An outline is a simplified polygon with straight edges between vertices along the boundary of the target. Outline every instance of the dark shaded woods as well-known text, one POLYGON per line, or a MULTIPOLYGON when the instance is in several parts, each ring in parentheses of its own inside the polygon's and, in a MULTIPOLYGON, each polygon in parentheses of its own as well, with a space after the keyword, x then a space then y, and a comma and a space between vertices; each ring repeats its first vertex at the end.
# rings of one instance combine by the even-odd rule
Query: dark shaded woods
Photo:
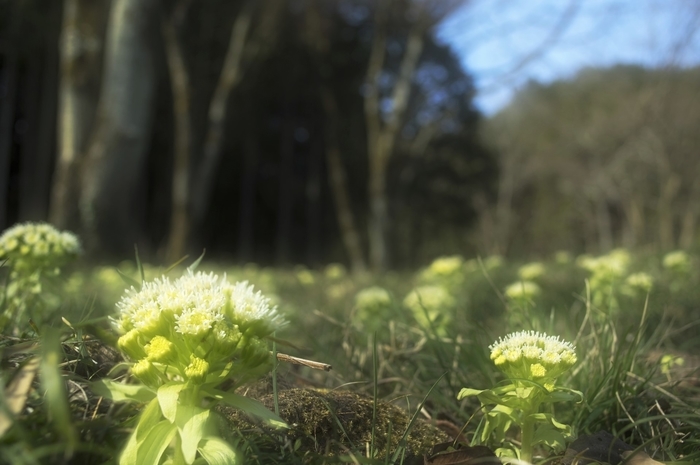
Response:
POLYGON ((186 253, 198 255, 205 247, 210 258, 278 265, 344 262, 356 270, 415 266, 441 253, 476 251, 472 234, 476 200, 491 197, 497 173, 494 158, 477 140, 478 113, 472 108, 473 84, 450 49, 434 39, 435 24, 460 5, 451 2, 250 0, 197 2, 185 0, 29 0, 22 2, 0 0, 0 230, 18 221, 46 220, 80 234, 93 257, 132 258, 134 243, 146 258, 170 263, 186 253))

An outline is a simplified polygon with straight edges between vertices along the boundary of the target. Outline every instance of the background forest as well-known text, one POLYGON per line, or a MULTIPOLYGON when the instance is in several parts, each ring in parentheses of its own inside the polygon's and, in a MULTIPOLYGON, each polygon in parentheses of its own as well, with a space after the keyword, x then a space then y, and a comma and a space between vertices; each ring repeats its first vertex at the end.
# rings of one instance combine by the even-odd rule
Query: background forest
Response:
POLYGON ((505 108, 487 119, 473 107, 474 82, 450 47, 435 37, 435 26, 468 3, 454 0, 436 2, 339 0, 267 1, 115 0, 111 2, 27 0, 0 3, 0 230, 20 221, 45 220, 80 234, 91 257, 120 258, 132 257, 134 243, 146 259, 168 262, 203 249, 217 259, 275 265, 345 263, 355 270, 417 267, 442 254, 539 256, 565 249, 575 253, 604 253, 619 246, 668 250, 697 244, 700 209, 700 158, 697 153, 700 112, 700 69, 624 67, 585 70, 568 80, 545 85, 532 82, 505 108))

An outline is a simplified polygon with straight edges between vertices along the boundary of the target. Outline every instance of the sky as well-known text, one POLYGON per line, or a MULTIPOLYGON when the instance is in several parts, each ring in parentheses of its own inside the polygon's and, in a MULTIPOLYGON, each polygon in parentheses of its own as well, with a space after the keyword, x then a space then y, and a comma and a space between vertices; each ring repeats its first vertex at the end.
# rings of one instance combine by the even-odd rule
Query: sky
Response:
POLYGON ((532 79, 545 83, 574 76, 581 68, 611 66, 618 63, 643 65, 651 67, 674 66, 694 66, 700 64, 700 2, 696 0, 471 0, 453 13, 439 27, 437 33, 439 39, 451 45, 460 58, 465 69, 474 77, 477 90, 475 105, 489 116, 507 105, 517 90, 532 79))

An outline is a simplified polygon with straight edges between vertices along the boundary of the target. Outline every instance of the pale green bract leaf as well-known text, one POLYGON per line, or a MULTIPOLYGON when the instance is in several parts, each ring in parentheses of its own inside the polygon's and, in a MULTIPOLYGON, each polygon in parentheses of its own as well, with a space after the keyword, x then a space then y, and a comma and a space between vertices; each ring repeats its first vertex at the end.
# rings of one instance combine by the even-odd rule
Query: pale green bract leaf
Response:
POLYGON ((112 400, 116 402, 126 401, 141 402, 148 402, 155 397, 155 392, 142 385, 132 385, 119 383, 108 379, 103 378, 91 384, 92 391, 101 396, 112 400))
POLYGON ((565 449, 566 443, 566 438, 562 433, 550 425, 543 425, 536 430, 533 439, 533 444, 544 444, 557 451, 565 449))
POLYGON ((157 393, 158 400, 164 417, 172 423, 175 423, 177 413, 179 394, 186 385, 182 383, 169 383, 159 387, 157 393))
POLYGON ((161 421, 162 416, 157 399, 154 398, 146 407, 141 414, 138 424, 128 440, 125 448, 120 457, 120 464, 130 464, 137 463, 138 447, 151 429, 161 421))
POLYGON ((252 414, 266 421, 272 426, 283 428, 289 428, 286 422, 274 413, 268 409, 261 403, 255 400, 234 393, 221 391, 214 389, 207 389, 207 393, 213 397, 223 401, 227 404, 243 411, 247 413, 252 414))
POLYGON ((200 408, 193 406, 184 406, 180 405, 177 410, 176 419, 176 424, 178 428, 182 444, 182 449, 183 455, 187 464, 192 464, 195 460, 199 444, 201 440, 207 433, 207 424, 210 417, 210 410, 200 408))
POLYGON ((239 463, 238 456, 231 446, 226 442, 219 438, 215 437, 208 437, 203 439, 200 443, 199 451, 204 459, 208 462, 209 465, 235 465, 239 463))
MULTIPOLYGON (((170 444, 177 432, 177 427, 165 419, 152 428, 144 439, 140 443, 138 447, 137 460, 131 464, 158 465, 165 450, 170 444)), ((127 462, 121 461, 120 464, 127 465, 127 462)))
POLYGON ((470 388, 462 388, 459 393, 457 397, 458 401, 466 397, 475 396, 477 396, 483 392, 485 391, 481 390, 478 390, 470 388))

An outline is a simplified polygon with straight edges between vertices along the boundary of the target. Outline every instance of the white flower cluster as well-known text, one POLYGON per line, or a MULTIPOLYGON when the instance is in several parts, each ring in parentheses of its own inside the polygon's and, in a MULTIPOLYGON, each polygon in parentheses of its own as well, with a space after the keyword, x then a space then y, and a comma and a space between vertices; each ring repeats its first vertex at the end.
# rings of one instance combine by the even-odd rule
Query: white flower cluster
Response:
POLYGON ((356 311, 353 315, 354 322, 363 329, 370 331, 375 331, 386 325, 391 316, 392 302, 392 297, 386 289, 378 286, 374 286, 364 289, 357 293, 355 297, 355 303, 356 311))
POLYGON ((538 262, 534 262, 526 264, 520 267, 518 271, 518 275, 522 280, 526 281, 530 281, 538 278, 545 274, 546 269, 542 263, 538 262))
POLYGON ((425 285, 413 289, 405 298, 403 302, 406 307, 410 309, 418 322, 425 327, 429 327, 431 322, 439 322, 441 327, 451 320, 451 312, 456 303, 454 298, 443 286, 435 285, 425 285))
POLYGON ((163 322, 174 321, 176 331, 182 334, 200 335, 212 329, 216 323, 227 319, 233 324, 245 327, 256 322, 261 322, 270 333, 282 326, 284 322, 268 299, 246 282, 229 283, 225 276, 221 278, 212 273, 188 273, 172 282, 166 277, 158 278, 153 281, 144 283, 141 289, 137 291, 132 287, 116 305, 120 312, 119 327, 122 333, 134 329, 148 333, 158 330, 163 322))
POLYGON ((663 261, 663 265, 666 269, 675 271, 681 273, 687 273, 690 268, 690 260, 688 255, 685 251, 679 250, 668 253, 664 256, 663 261))
POLYGON ((81 250, 80 242, 74 234, 66 231, 62 232, 47 223, 20 223, 6 230, 0 237, 0 260, 8 260, 15 269, 35 270, 41 268, 55 267, 60 265, 79 254, 81 250))
POLYGON ((508 286, 505 290, 505 295, 512 300, 530 300, 538 296, 541 292, 540 287, 535 283, 531 281, 519 281, 508 286))
POLYGON ((555 378, 567 370, 576 363, 577 359, 574 346, 570 343, 562 340, 557 336, 549 336, 543 333, 532 331, 523 331, 510 334, 500 339, 489 347, 491 351, 490 359, 512 379, 526 379, 540 381, 549 389, 555 378))
POLYGON ((242 365, 250 369, 263 363, 269 358, 269 352, 261 339, 283 326, 285 322, 268 299, 246 282, 229 283, 225 277, 220 277, 212 273, 189 272, 173 281, 163 277, 144 283, 139 291, 131 287, 117 304, 120 314, 115 324, 123 335, 119 340, 119 347, 131 358, 137 362, 133 371, 142 381, 154 384, 168 379, 174 373, 203 383, 207 373, 215 373, 214 378, 221 382, 222 373, 230 373, 229 362, 238 355, 242 365), (163 367, 163 360, 167 360, 174 368, 169 371, 163 367))

